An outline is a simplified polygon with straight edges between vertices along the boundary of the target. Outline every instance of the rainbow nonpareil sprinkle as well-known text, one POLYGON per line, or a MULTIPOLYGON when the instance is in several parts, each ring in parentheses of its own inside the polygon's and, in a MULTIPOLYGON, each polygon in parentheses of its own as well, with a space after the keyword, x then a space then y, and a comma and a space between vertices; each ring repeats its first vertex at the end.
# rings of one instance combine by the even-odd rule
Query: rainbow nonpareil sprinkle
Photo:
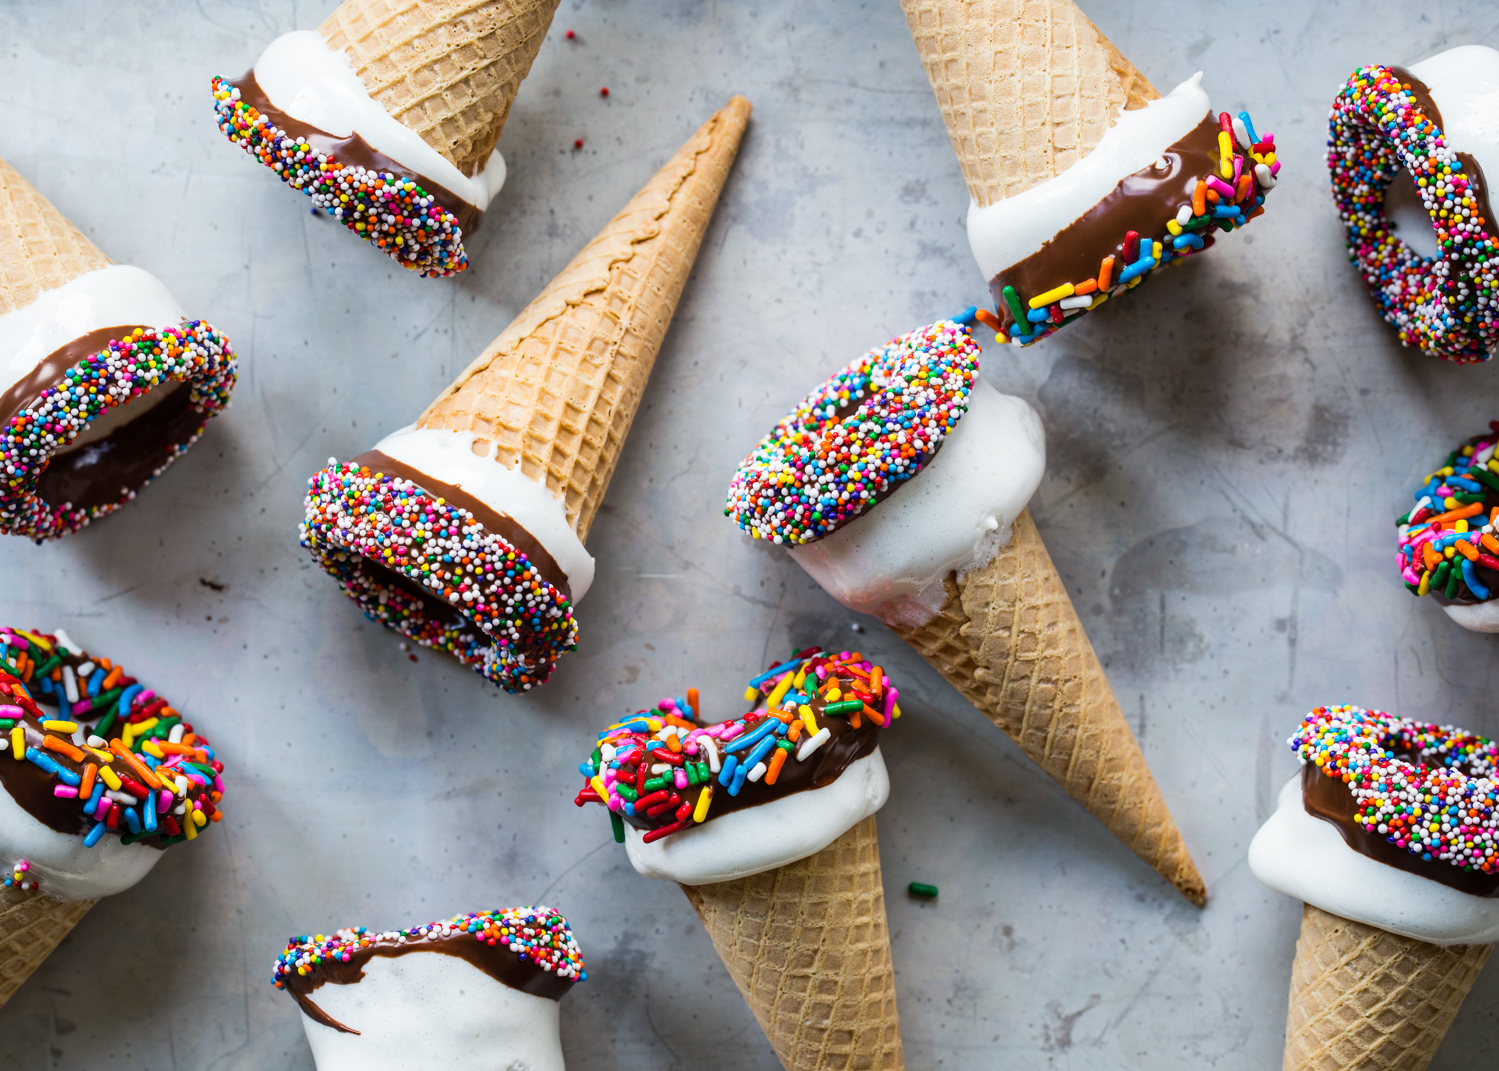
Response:
MULTIPOLYGON (((142 841, 162 847, 194 839, 209 823, 221 821, 222 765, 207 742, 162 698, 108 659, 85 654, 65 635, 0 627, 0 772, 9 789, 14 778, 52 784, 50 824, 76 814, 84 844, 91 847, 107 836, 118 836, 124 845, 142 841), (45 713, 38 704, 56 707, 56 714, 45 713)), ((17 863, 16 876, 28 869, 17 863)))
POLYGON ((1499 337, 1499 304, 1496 300, 1495 277, 1499 272, 1499 251, 1482 198, 1433 116, 1425 114, 1411 86, 1389 66, 1369 65, 1354 72, 1335 99, 1329 122, 1328 161, 1334 194, 1345 229, 1350 259, 1358 268, 1384 319, 1397 329, 1401 342, 1462 364, 1487 361, 1499 337), (1401 167, 1410 173, 1431 219, 1442 252, 1438 259, 1424 258, 1394 234, 1385 215, 1385 194, 1401 167))
POLYGON ((331 936, 307 935, 292 938, 275 963, 272 984, 283 990, 289 977, 308 975, 325 963, 349 962, 357 952, 372 948, 398 946, 470 936, 491 948, 503 948, 541 970, 575 982, 588 979, 579 947, 564 916, 546 907, 536 906, 471 913, 413 928, 372 933, 365 927, 341 929, 331 936))
POLYGON ((1469 604, 1486 601, 1499 593, 1499 461, 1494 460, 1499 437, 1499 421, 1490 423, 1490 432, 1472 438, 1448 455, 1446 460, 1415 492, 1416 507, 1397 520, 1398 538, 1397 564, 1406 585, 1416 596, 1433 595, 1443 602, 1469 604))
POLYGON ((411 482, 330 458, 329 465, 310 478, 300 541, 370 618, 396 629, 421 644, 445 650, 509 692, 523 692, 548 680, 558 655, 576 649, 577 627, 569 600, 534 568, 529 559, 501 536, 485 529, 468 511, 436 499, 411 482))
POLYGON ((965 325, 946 319, 899 337, 857 359, 815 389, 763 439, 739 467, 730 484, 725 513, 746 532, 779 544, 806 544, 824 537, 859 515, 922 469, 966 412, 981 352, 965 325))
POLYGON ((1300 760, 1347 784, 1355 800, 1355 820, 1366 832, 1373 833, 1426 862, 1439 861, 1462 869, 1491 874, 1499 872, 1495 858, 1499 788, 1494 779, 1499 748, 1494 741, 1448 726, 1421 723, 1382 712, 1346 705, 1313 709, 1289 741, 1300 760), (1418 754, 1419 765, 1396 755, 1418 754))
POLYGON ((687 697, 663 698, 654 710, 643 710, 603 731, 589 758, 578 767, 585 781, 574 803, 603 803, 609 810, 617 841, 624 842, 626 822, 641 831, 647 844, 713 819, 735 805, 756 805, 834 780, 850 762, 874 750, 879 731, 900 716, 899 693, 882 670, 857 652, 825 653, 813 646, 752 679, 743 698, 755 708, 744 715, 711 726, 701 720, 697 689, 689 689, 687 697))
POLYGON ((316 207, 325 210, 351 232, 376 246, 404 267, 429 277, 451 276, 467 268, 468 261, 458 220, 411 177, 341 165, 333 156, 315 152, 310 144, 274 125, 254 107, 240 100, 240 91, 224 78, 213 78, 213 93, 219 129, 233 142, 274 172, 291 188, 309 196, 316 207))
POLYGON ((226 407, 237 378, 237 360, 227 340, 202 320, 156 330, 138 329, 67 370, 56 384, 46 388, 0 430, 0 533, 25 536, 39 542, 60 537, 101 518, 135 497, 137 488, 125 492, 118 501, 81 510, 68 503, 47 503, 37 493, 38 482, 54 455, 109 410, 132 401, 153 388, 175 381, 190 383, 189 405, 203 417, 191 434, 162 459, 152 478, 190 447, 203 430, 208 420, 226 407))

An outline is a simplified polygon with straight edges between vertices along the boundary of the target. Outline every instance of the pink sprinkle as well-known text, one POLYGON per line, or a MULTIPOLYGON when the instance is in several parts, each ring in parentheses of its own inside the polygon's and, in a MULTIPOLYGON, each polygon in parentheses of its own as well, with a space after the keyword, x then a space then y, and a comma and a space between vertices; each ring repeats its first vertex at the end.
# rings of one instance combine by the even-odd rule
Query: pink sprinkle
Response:
POLYGON ((77 788, 67 785, 59 784, 54 787, 54 796, 62 798, 75 799, 79 796, 77 788))

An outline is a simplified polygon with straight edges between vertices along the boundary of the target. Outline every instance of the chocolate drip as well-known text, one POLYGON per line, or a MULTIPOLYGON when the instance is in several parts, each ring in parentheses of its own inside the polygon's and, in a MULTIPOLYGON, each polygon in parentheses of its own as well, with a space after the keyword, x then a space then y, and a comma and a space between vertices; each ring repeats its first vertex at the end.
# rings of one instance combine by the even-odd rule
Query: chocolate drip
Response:
POLYGON ((1355 819, 1356 801, 1349 786, 1339 778, 1326 775, 1313 763, 1307 763, 1302 769, 1302 787, 1303 803, 1307 813, 1333 824, 1351 849, 1375 861, 1431 880, 1464 893, 1485 898, 1499 897, 1499 874, 1486 874, 1480 871, 1460 869, 1443 860, 1423 861, 1420 857, 1388 841, 1384 835, 1368 832, 1355 819))
POLYGON ((341 985, 355 984, 363 979, 367 965, 374 956, 394 958, 411 953, 430 953, 443 954, 464 960, 490 977, 513 989, 557 1001, 571 989, 573 982, 522 958, 504 946, 491 947, 467 932, 436 940, 417 938, 402 945, 379 944, 353 951, 349 961, 325 961, 314 966, 307 975, 289 975, 283 983, 306 1015, 317 1022, 345 1033, 360 1034, 359 1030, 333 1019, 309 995, 328 982, 341 985))
POLYGON ((242 101, 256 109, 274 125, 306 142, 317 152, 334 157, 342 166, 359 166, 378 172, 390 173, 413 180, 444 209, 453 215, 465 238, 475 232, 482 222, 483 211, 443 186, 382 154, 354 131, 346 138, 337 137, 292 117, 274 106, 258 83, 253 68, 239 79, 230 81, 240 92, 242 101))
MULTIPOLYGON (((1488 185, 1481 166, 1472 154, 1457 150, 1456 155, 1463 165, 1463 172, 1470 180, 1470 190, 1478 201, 1483 215, 1483 221, 1475 221, 1491 232, 1495 221, 1488 194, 1488 185)), ((1408 85, 1418 108, 1439 128, 1445 130, 1441 113, 1430 93, 1429 87, 1403 67, 1395 66, 1389 68, 1402 84, 1408 85)))
POLYGON ((412 482, 433 498, 443 498, 447 504, 467 510, 484 529, 503 538, 527 557, 543 578, 553 585, 570 601, 572 597, 568 577, 542 543, 514 518, 496 511, 458 486, 438 480, 377 450, 372 450, 355 457, 352 463, 367 467, 373 472, 385 474, 412 482))
MULTIPOLYGON (((1127 265, 1124 255, 1124 238, 1128 230, 1136 230, 1142 242, 1156 239, 1183 204, 1191 201, 1198 181, 1217 174, 1219 155, 1217 119, 1209 113, 1191 132, 1161 153, 1168 163, 1166 168, 1147 167, 1122 179, 1111 193, 1045 243, 1041 249, 1000 272, 988 283, 1005 332, 1015 321, 1003 296, 1005 285, 1014 286, 1023 303, 1066 282, 1078 282, 1098 276, 1102 259, 1111 254, 1115 257, 1114 280, 1127 265)), ((1027 322, 1022 325, 1028 331, 1034 326, 1027 322)))

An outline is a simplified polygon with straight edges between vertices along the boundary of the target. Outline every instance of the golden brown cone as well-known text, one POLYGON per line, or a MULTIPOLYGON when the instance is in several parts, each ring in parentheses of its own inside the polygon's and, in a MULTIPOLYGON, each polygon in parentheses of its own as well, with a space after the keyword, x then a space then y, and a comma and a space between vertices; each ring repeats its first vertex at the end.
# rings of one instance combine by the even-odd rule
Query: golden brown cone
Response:
POLYGON ((748 101, 737 95, 694 136, 417 420, 417 427, 439 427, 476 434, 475 452, 494 449, 496 461, 548 486, 563 501, 568 520, 584 541, 604 493, 752 110, 748 101))
POLYGON ((1139 108, 1160 95, 1070 0, 902 0, 902 7, 935 94, 972 198, 982 207, 1016 195, 1062 172, 1094 149, 1117 118, 1120 107, 1139 108))
POLYGON ((890 626, 1111 831, 1198 906, 1205 902, 1205 887, 1028 511, 1023 511, 1014 524, 1012 537, 989 565, 946 580, 948 596, 941 610, 921 626, 892 621, 890 626))
POLYGON ((0 315, 28 306, 43 291, 56 288, 89 271, 108 266, 111 262, 104 254, 4 160, 0 158, 0 315))
POLYGON ((0 1007, 4 1006, 25 980, 33 973, 90 909, 96 901, 63 902, 41 893, 12 887, 0 889, 0 1007))
POLYGON ((682 886, 730 973, 787 1071, 897 1071, 904 1066, 875 821, 870 815, 814 856, 753 877, 701 886, 682 886))
POLYGON ((330 47, 345 52, 373 99, 469 176, 483 167, 493 151, 522 80, 527 76, 546 35, 559 0, 345 0, 318 30, 330 47))
POLYGON ((1293 965, 1283 1071, 1421 1071, 1428 1066, 1494 946, 1490 945, 1439 946, 1338 917, 1307 903, 1293 965))

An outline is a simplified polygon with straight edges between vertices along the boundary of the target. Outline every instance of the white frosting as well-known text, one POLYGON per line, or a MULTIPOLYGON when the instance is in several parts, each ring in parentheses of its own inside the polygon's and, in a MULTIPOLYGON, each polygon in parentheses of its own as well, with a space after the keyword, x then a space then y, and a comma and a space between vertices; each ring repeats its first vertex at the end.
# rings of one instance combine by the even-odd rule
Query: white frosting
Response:
POLYGON ((734 811, 648 844, 644 842, 642 832, 627 824, 625 845, 631 864, 644 876, 675 881, 687 885, 702 885, 745 877, 781 867, 821 851, 864 818, 877 812, 889 797, 889 777, 878 746, 870 755, 856 760, 834 781, 825 787, 798 792, 756 806, 734 811))
POLYGON ((1125 110, 1092 151, 1061 174, 1037 186, 983 208, 972 202, 968 214, 969 244, 986 280, 1033 254, 1111 193, 1122 179, 1154 164, 1168 147, 1185 137, 1210 111, 1209 99, 1200 86, 1201 71, 1143 109, 1125 110))
POLYGON ((1447 144, 1452 150, 1471 153, 1482 169, 1488 183, 1499 181, 1499 51, 1482 45, 1466 45, 1450 49, 1408 68, 1411 74, 1425 84, 1441 115, 1442 133, 1447 144))
POLYGON ((1309 814, 1304 808, 1300 772, 1281 789, 1277 809, 1257 833, 1249 847, 1248 860, 1252 872, 1265 885, 1331 913, 1402 935, 1436 944, 1484 944, 1499 941, 1499 898, 1482 898, 1450 888, 1428 878, 1380 863, 1350 848, 1334 825, 1309 814))
POLYGON ((1442 607, 1449 617, 1463 627, 1476 632, 1499 633, 1499 599, 1467 605, 1451 604, 1442 607))
POLYGON ((1044 431, 1039 416, 1024 400, 1000 393, 978 377, 969 396, 969 408, 932 459, 907 485, 820 541, 791 548, 792 557, 832 596, 854 611, 872 613, 897 599, 910 598, 940 583, 952 570, 987 560, 1010 536, 1010 527, 1039 486, 1045 463, 1044 431))
POLYGON ((343 51, 332 50, 315 31, 295 31, 278 37, 265 50, 254 66, 255 79, 268 99, 279 111, 335 137, 345 138, 356 132, 374 149, 411 172, 444 187, 465 202, 483 210, 505 182, 506 167, 500 152, 494 151, 483 169, 469 178, 414 131, 393 117, 370 95, 343 51))
POLYGON ((361 981, 351 984, 326 983, 312 992, 309 998, 335 1020, 361 1033, 344 1033, 303 1015, 302 1020, 318 1071, 410 1071, 414 1068, 457 1071, 565 1071, 560 1038, 558 1002, 506 986, 461 958, 435 951, 410 953, 397 957, 371 956, 361 981))
POLYGON ((508 515, 530 533, 544 547, 567 577, 573 605, 588 591, 595 574, 595 562, 568 521, 563 503, 551 490, 522 474, 518 468, 509 468, 494 460, 495 445, 489 442, 478 455, 473 448, 477 438, 472 432, 460 432, 439 428, 417 428, 412 424, 385 437, 374 449, 440 481, 457 486, 498 513, 508 515))
MULTIPOLYGON (((31 815, 4 788, 0 786, 0 866, 8 867, 22 858, 31 862, 30 877, 39 878, 42 891, 63 901, 94 900, 129 889, 139 882, 163 857, 164 851, 140 843, 124 846, 117 835, 106 833, 92 848, 84 845, 84 836, 56 832, 31 815)), ((8 749, 0 753, 0 762, 11 763, 16 761, 8 749)))

